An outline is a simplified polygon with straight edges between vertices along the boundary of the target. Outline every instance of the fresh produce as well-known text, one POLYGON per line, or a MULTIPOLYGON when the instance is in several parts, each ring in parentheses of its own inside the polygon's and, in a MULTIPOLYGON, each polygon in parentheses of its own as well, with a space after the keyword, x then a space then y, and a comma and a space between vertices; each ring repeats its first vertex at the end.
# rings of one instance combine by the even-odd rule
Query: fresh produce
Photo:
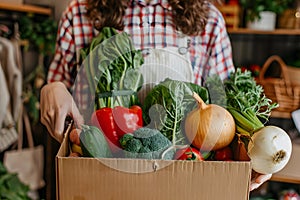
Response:
POLYGON ((95 94, 95 110, 105 107, 114 107, 118 105, 125 107, 130 107, 130 105, 134 105, 139 103, 136 93, 141 87, 143 83, 143 77, 139 70, 140 67, 144 62, 141 50, 135 50, 134 46, 127 32, 119 33, 114 28, 108 27, 104 27, 92 41, 89 47, 81 49, 81 60, 85 74, 89 83, 90 94, 95 94))
POLYGON ((233 160, 233 152, 231 148, 232 147, 227 146, 221 149, 216 150, 214 153, 214 160, 221 161, 229 161, 233 160))
POLYGON ((173 145, 183 145, 189 143, 185 136, 183 124, 184 126, 184 119, 187 113, 193 109, 197 107, 197 104, 192 96, 193 92, 194 91, 200 95, 204 101, 208 100, 208 93, 206 88, 200 86, 195 84, 170 79, 166 79, 158 84, 150 91, 146 97, 143 105, 144 121, 147 126, 154 129, 157 129, 171 141, 173 145))
POLYGON ((117 133, 117 130, 115 122, 114 123, 112 108, 107 108, 101 108, 95 111, 92 115, 91 119, 91 123, 92 125, 97 127, 98 128, 104 133, 106 137, 111 150, 114 153, 118 152, 120 150, 119 137, 117 133))
POLYGON ((255 133, 251 138, 251 140, 248 145, 248 154, 251 160, 253 170, 259 173, 264 174, 270 174, 275 173, 283 169, 288 162, 290 158, 292 150, 292 145, 291 140, 287 133, 282 129, 278 127, 269 125, 271 126, 266 126, 255 133))
POLYGON ((111 150, 115 153, 121 150, 121 145, 120 147, 119 139, 126 133, 131 133, 139 128, 143 126, 142 111, 141 106, 134 105, 129 108, 121 107, 122 106, 117 106, 113 108, 101 108, 95 111, 92 115, 91 120, 91 124, 99 128, 105 135, 108 140, 111 150))
POLYGON ((256 64, 253 64, 249 66, 249 69, 254 77, 258 77, 261 70, 261 67, 260 66, 256 64))
POLYGON ((81 147, 83 154, 84 157, 93 157, 97 158, 100 157, 105 158, 112 157, 112 154, 106 139, 104 135, 97 127, 93 126, 85 125, 81 125, 82 129, 80 136, 80 141, 81 147))
POLYGON ((77 128, 75 128, 71 130, 69 134, 69 136, 70 142, 79 146, 80 146, 80 141, 79 136, 81 132, 81 130, 77 128))
POLYGON ((74 143, 72 145, 71 143, 71 148, 72 152, 75 152, 81 155, 83 155, 82 149, 81 146, 78 145, 74 143))
MULTIPOLYGON (((157 159, 161 159, 162 158, 161 154, 173 144, 160 132, 160 131, 146 127, 142 127, 133 132, 133 134, 129 133, 124 135, 120 140, 120 143, 122 147, 125 151, 124 153, 125 157, 130 158, 157 159)), ((170 151, 165 155, 164 159, 172 159, 174 155, 175 151, 170 151)))
POLYGON ((262 86, 257 84, 255 80, 251 75, 251 71, 246 71, 242 72, 239 68, 235 72, 230 75, 229 79, 225 80, 224 82, 226 101, 226 108, 233 116, 235 120, 238 133, 245 135, 251 136, 258 130, 262 128, 264 124, 261 120, 267 121, 271 113, 274 108, 278 107, 278 103, 273 103, 270 99, 265 96, 262 86))
POLYGON ((249 155, 248 154, 246 144, 248 144, 249 138, 247 135, 246 137, 242 135, 237 133, 235 138, 234 139, 232 143, 233 155, 234 160, 241 161, 250 161, 249 155))
POLYGON ((178 149, 177 149, 175 154, 174 157, 175 160, 192 160, 199 161, 204 160, 204 159, 201 154, 199 150, 193 147, 188 146, 190 147, 186 147, 178 149))
POLYGON ((83 155, 77 152, 71 152, 68 157, 81 157, 83 155))
POLYGON ((190 142, 197 148, 207 151, 220 149, 225 147, 229 145, 232 141, 235 135, 235 124, 234 120, 232 116, 225 108, 215 104, 205 104, 203 100, 194 92, 194 97, 198 103, 198 107, 191 111, 187 116, 185 122, 185 129, 186 135, 190 142))
POLYGON ((113 114, 114 121, 116 125, 117 131, 118 136, 121 137, 125 134, 128 133, 132 133, 136 130, 142 127, 143 127, 143 116, 142 109, 141 107, 137 105, 134 105, 129 108, 126 108, 119 106, 114 107, 113 112, 112 110, 113 114))
POLYGON ((237 68, 236 72, 231 73, 230 77, 224 81, 223 94, 219 89, 223 82, 214 76, 207 79, 207 86, 210 93, 217 94, 218 97, 224 96, 218 99, 218 103, 226 108, 233 115, 236 125, 236 137, 233 143, 235 157, 239 160, 250 160, 253 166, 253 170, 259 173, 266 174, 271 174, 283 168, 287 163, 290 157, 291 151, 291 142, 287 133, 281 128, 274 126, 266 126, 263 124, 267 122, 272 110, 278 106, 278 104, 273 102, 265 96, 262 86, 257 84, 250 71, 246 71, 242 72, 240 68, 237 68))

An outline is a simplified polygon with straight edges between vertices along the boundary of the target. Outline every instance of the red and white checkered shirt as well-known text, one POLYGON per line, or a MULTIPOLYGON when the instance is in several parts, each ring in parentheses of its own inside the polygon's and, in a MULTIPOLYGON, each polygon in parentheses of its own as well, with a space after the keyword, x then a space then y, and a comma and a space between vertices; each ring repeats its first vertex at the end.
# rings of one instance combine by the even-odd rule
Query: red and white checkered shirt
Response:
MULTIPOLYGON (((51 63, 48 74, 48 82, 61 81, 69 88, 73 85, 77 72, 76 60, 78 61, 79 53, 80 49, 88 46, 92 39, 97 33, 86 16, 86 6, 87 2, 84 0, 73 0, 69 5, 63 14, 59 24, 59 29, 57 39, 56 51, 53 62, 51 63)), ((230 40, 227 33, 225 23, 221 13, 217 10, 215 6, 210 5, 210 11, 208 21, 204 31, 200 35, 194 36, 188 36, 190 43, 189 51, 190 55, 190 60, 192 65, 196 83, 201 85, 209 73, 218 73, 222 79, 227 78, 230 72, 234 70, 232 58, 232 52, 230 40), (208 64, 204 64, 209 60, 208 64)), ((178 47, 178 40, 181 36, 175 28, 173 23, 169 5, 167 0, 152 0, 150 4, 146 4, 143 0, 132 0, 130 5, 126 11, 124 19, 125 26, 124 31, 130 34, 136 49, 140 49, 160 47, 173 46, 178 47)))

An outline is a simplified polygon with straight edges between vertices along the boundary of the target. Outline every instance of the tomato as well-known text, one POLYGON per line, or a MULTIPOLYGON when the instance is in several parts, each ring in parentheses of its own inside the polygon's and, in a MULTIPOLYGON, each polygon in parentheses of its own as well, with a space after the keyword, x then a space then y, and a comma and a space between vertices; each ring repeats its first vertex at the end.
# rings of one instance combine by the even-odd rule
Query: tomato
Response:
POLYGON ((233 153, 232 149, 228 146, 221 149, 217 150, 216 149, 214 156, 214 160, 223 161, 232 161, 233 159, 233 153))
POLYGON ((187 148, 178 149, 175 154, 174 157, 177 160, 196 160, 201 161, 199 160, 204 160, 199 150, 195 148, 191 147, 185 147, 187 148))
POLYGON ((248 68, 244 66, 241 66, 240 68, 242 72, 246 72, 244 71, 248 70, 248 68))
POLYGON ((249 68, 252 73, 254 77, 258 77, 260 72, 261 68, 259 65, 253 64, 252 65, 251 64, 249 68))

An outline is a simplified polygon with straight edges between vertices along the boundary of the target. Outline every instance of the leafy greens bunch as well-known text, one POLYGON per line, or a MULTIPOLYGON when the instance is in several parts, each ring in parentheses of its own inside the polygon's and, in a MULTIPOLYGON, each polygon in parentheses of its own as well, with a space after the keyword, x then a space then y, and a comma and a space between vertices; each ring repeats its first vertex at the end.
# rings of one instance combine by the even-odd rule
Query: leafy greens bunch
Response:
POLYGON ((182 145, 190 143, 186 139, 183 126, 183 122, 187 114, 197 107, 197 103, 193 97, 193 92, 196 92, 204 101, 208 101, 208 93, 206 88, 200 86, 192 83, 173 80, 167 78, 154 87, 147 95, 144 102, 143 109, 144 114, 143 118, 148 127, 155 129, 157 129, 172 142, 172 145, 182 145))
POLYGON ((244 71, 243 73, 239 67, 236 71, 231 73, 229 78, 222 82, 216 74, 208 78, 206 83, 210 96, 222 96, 221 101, 216 102, 227 109, 233 116, 235 120, 236 124, 237 132, 243 135, 248 136, 252 136, 252 134, 264 126, 264 123, 267 122, 272 110, 277 107, 278 107, 278 103, 273 103, 270 99, 265 96, 264 91, 261 85, 257 84, 255 80, 252 76, 250 71, 244 71))
POLYGON ((139 104, 139 102, 136 94, 142 86, 143 82, 143 77, 139 70, 140 67, 144 62, 141 50, 135 50, 131 39, 127 33, 118 33, 114 28, 108 27, 104 27, 92 41, 90 46, 81 50, 81 61, 86 72, 91 94, 95 94, 95 109, 106 107, 114 107, 118 105, 126 107, 133 105, 139 104))

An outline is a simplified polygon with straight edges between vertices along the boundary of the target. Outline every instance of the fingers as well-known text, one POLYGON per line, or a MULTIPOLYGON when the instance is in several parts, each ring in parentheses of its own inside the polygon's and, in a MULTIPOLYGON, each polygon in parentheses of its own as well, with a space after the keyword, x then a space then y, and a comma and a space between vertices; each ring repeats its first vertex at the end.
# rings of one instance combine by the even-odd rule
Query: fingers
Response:
POLYGON ((72 101, 72 105, 70 115, 73 119, 78 128, 81 128, 81 125, 84 124, 84 119, 82 115, 81 115, 79 110, 74 101, 72 101))
POLYGON ((256 179, 255 182, 259 183, 263 183, 271 179, 272 175, 273 174, 263 174, 259 175, 256 179))
POLYGON ((60 142, 62 142, 64 136, 65 120, 67 116, 71 116, 79 129, 84 122, 84 120, 82 116, 79 111, 78 107, 76 105, 72 99, 72 105, 68 107, 67 111, 61 108, 62 109, 57 109, 55 113, 55 118, 54 116, 55 121, 51 124, 54 126, 52 130, 53 130, 53 134, 55 139, 60 142))
POLYGON ((251 183, 250 186, 250 191, 252 191, 258 188, 261 184, 257 183, 251 183))
POLYGON ((43 109, 41 113, 41 120, 40 118, 41 123, 45 125, 50 135, 54 138, 59 142, 61 142, 63 138, 64 122, 65 119, 67 115, 67 112, 61 111, 59 109, 51 108, 53 107, 51 107, 43 108, 43 109))
POLYGON ((273 174, 257 174, 257 176, 253 177, 251 181, 250 187, 250 191, 254 190, 260 187, 262 184, 271 179, 272 175, 273 174))
POLYGON ((84 123, 83 117, 81 115, 74 101, 72 96, 66 88, 64 84, 59 82, 55 82, 47 85, 42 88, 41 93, 40 103, 41 115, 41 121, 47 128, 51 136, 55 138, 59 142, 61 142, 63 138, 63 134, 65 126, 65 120, 67 116, 71 116, 77 125, 80 125, 84 123))
POLYGON ((54 137, 58 142, 62 142, 64 135, 63 136, 64 132, 64 127, 65 123, 64 123, 67 116, 67 113, 63 111, 59 110, 57 110, 55 114, 54 121, 52 124, 53 128, 53 133, 54 137))

